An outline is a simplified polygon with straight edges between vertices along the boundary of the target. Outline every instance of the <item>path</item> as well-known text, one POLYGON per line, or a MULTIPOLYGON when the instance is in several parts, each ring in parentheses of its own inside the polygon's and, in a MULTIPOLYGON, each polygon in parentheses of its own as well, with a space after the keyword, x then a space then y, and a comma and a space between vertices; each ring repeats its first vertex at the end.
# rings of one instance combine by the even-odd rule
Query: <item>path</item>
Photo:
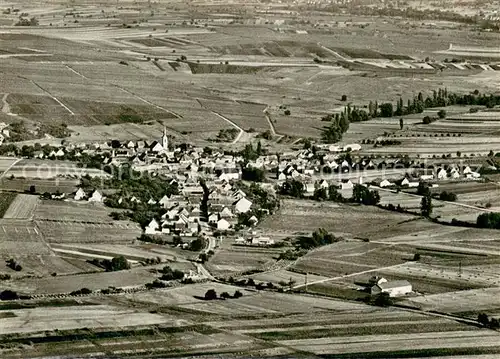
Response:
POLYGON ((147 104, 161 110, 170 114, 174 116, 179 119, 180 119, 184 118, 182 116, 176 113, 161 106, 155 104, 148 100, 118 85, 113 85, 118 88, 124 92, 147 104))
POLYGON ((88 81, 88 78, 86 76, 72 68, 72 67, 66 64, 65 67, 77 75, 83 78, 83 79, 87 79, 88 81))
POLYGON ((279 138, 276 138, 276 142, 277 142, 283 137, 285 136, 281 135, 278 135, 276 131, 275 127, 271 119, 267 110, 268 108, 266 107, 263 112, 269 124, 272 136, 274 137, 279 136, 279 138))
POLYGON ((54 96, 48 91, 34 81, 32 80, 30 80, 34 85, 40 89, 55 101, 62 107, 72 115, 74 115, 76 114, 58 99, 54 96))
POLYGON ((322 48, 322 49, 326 51, 343 60, 343 61, 352 62, 352 60, 350 60, 341 55, 335 51, 327 47, 326 47, 319 42, 316 44, 322 48))
POLYGON ((319 284, 331 281, 338 280, 346 278, 364 274, 395 268, 405 265, 407 265, 409 262, 399 264, 390 266, 374 268, 372 269, 340 276, 327 278, 302 284, 292 287, 292 291, 294 289, 298 289, 303 287, 312 285, 317 284, 319 284))
POLYGON ((21 161, 21 158, 17 158, 14 162, 10 164, 8 168, 2 173, 0 175, 0 179, 4 178, 8 171, 19 162, 21 161))
POLYGON ((220 114, 214 111, 210 111, 215 115, 229 123, 240 131, 236 138, 235 138, 231 144, 235 144, 240 140, 242 136, 245 132, 242 128, 237 125, 236 123, 220 114))
POLYGON ((11 113, 10 106, 7 101, 7 99, 9 95, 9 93, 5 93, 2 98, 2 102, 3 104, 2 109, 1 111, 6 114, 9 115, 15 115, 11 113))

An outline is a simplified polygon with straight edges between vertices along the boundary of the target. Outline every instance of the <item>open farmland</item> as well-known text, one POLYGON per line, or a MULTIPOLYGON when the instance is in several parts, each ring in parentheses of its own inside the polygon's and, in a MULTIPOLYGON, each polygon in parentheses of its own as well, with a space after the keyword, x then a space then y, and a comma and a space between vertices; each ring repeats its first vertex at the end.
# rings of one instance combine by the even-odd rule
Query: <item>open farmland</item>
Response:
POLYGON ((281 233, 292 234, 298 232, 306 232, 308 235, 317 229, 322 227, 339 235, 350 236, 362 236, 365 231, 373 225, 376 225, 387 230, 401 222, 407 221, 412 218, 411 216, 397 213, 384 211, 374 207, 342 205, 337 203, 289 200, 285 200, 278 213, 274 215, 260 224, 259 228, 265 229, 271 233, 281 233))
POLYGON ((40 193, 44 193, 46 192, 51 193, 59 191, 61 193, 72 193, 76 191, 80 181, 79 179, 61 178, 44 179, 26 178, 17 178, 0 178, 0 184, 3 189, 14 192, 26 192, 30 190, 31 186, 35 186, 35 189, 40 193))
POLYGON ((80 222, 113 224, 114 220, 108 215, 113 211, 101 204, 82 201, 81 202, 75 201, 42 200, 35 210, 35 220, 46 220, 64 222, 80 222))
POLYGON ((49 162, 41 160, 31 159, 23 159, 11 167, 5 174, 5 176, 26 178, 33 179, 50 179, 63 176, 78 178, 87 174, 93 177, 105 177, 110 176, 102 170, 91 168, 83 168, 79 167, 74 163, 66 161, 51 161, 49 162))
POLYGON ((3 217, 4 218, 28 219, 32 219, 35 211, 40 201, 39 197, 34 195, 18 194, 5 213, 3 217))
MULTIPOLYGON (((0 358, 197 358, 448 359, 499 359, 500 335, 494 319, 500 318, 500 231, 472 226, 479 214, 500 211, 500 156, 500 117, 498 91, 500 84, 498 4, 493 1, 404 2, 364 1, 244 1, 52 0, 48 3, 11 0, 0 3, 0 40, 0 143, 0 164, 0 352, 0 358), (430 181, 432 194, 449 191, 458 194, 456 202, 433 200, 432 219, 420 215, 421 196, 369 186, 380 193, 380 205, 399 205, 411 211, 404 213, 379 206, 329 200, 318 190, 310 201, 311 185, 348 179, 355 183, 369 183, 381 177, 399 181, 413 168, 468 166, 486 179, 430 181), (119 189, 103 188, 104 203, 73 200, 75 190, 99 188, 109 175, 98 169, 100 163, 124 171, 119 189), (378 279, 410 281, 411 288, 398 282, 399 299, 378 295, 372 285, 378 279), (363 161, 371 158, 378 169, 320 172, 321 166, 363 161), (280 190, 283 174, 307 185, 306 199, 294 181, 280 190), (329 122, 321 118, 343 113, 345 118, 329 122), (64 200, 45 200, 58 192, 66 194, 64 200), (489 323, 477 319, 480 313, 489 315, 489 323), (339 152, 328 144, 350 149, 339 152), (377 167, 384 160, 390 168, 377 167)), ((360 203, 377 203, 377 195, 341 190, 344 199, 360 193, 360 203)))
POLYGON ((5 192, 0 192, 0 218, 4 217, 9 208, 15 200, 17 195, 15 193, 5 192))
POLYGON ((67 222, 56 222, 37 220, 37 225, 44 237, 49 243, 98 243, 104 241, 108 243, 132 243, 142 233, 139 227, 129 222, 123 223, 117 222, 113 224, 99 223, 67 222))
POLYGON ((128 326, 150 324, 159 324, 165 322, 165 318, 159 315, 153 314, 136 312, 132 310, 125 309, 103 305, 87 305, 82 306, 55 308, 40 308, 12 310, 13 316, 9 318, 2 319, 2 326, 0 330, 0 335, 28 332, 59 330, 66 330, 86 327, 91 328, 128 326))
POLYGON ((81 270, 79 274, 64 276, 57 276, 55 277, 49 276, 42 278, 23 278, 16 281, 15 286, 19 291, 30 294, 51 294, 68 293, 79 290, 83 288, 87 288, 94 291, 111 287, 135 287, 142 286, 154 279, 154 275, 150 273, 147 269, 139 268, 135 268, 130 270, 115 272, 101 272, 99 268, 95 267, 94 273, 83 273, 81 270))

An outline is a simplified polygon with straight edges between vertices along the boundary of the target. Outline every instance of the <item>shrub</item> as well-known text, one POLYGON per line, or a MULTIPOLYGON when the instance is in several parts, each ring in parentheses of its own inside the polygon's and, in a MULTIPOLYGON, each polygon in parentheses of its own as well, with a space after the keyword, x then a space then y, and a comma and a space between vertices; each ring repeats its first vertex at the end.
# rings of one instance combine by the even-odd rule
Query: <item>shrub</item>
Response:
POLYGON ((5 290, 0 293, 0 300, 4 301, 11 300, 15 300, 19 299, 19 297, 17 293, 13 291, 9 290, 5 290))
POLYGON ((445 118, 447 113, 446 112, 445 110, 439 110, 437 114, 440 119, 444 119, 445 118))
POLYGON ((239 298, 243 296, 243 294, 238 290, 236 290, 233 295, 233 298, 239 298))
POLYGON ((343 102, 347 101, 347 95, 343 94, 341 97, 341 101, 343 102))
POLYGON ((217 294, 215 290, 213 289, 209 289, 205 294, 204 298, 207 300, 212 300, 217 299, 217 294))

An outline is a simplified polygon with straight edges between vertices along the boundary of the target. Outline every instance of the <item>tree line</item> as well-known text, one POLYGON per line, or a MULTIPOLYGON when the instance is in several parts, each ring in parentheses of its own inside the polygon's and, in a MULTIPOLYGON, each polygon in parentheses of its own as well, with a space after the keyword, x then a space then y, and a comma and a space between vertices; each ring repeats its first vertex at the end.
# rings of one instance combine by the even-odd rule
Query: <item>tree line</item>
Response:
MULTIPOLYGON (((365 110, 356 107, 352 107, 348 104, 341 113, 327 115, 321 119, 332 123, 328 126, 323 128, 322 135, 323 142, 328 143, 335 143, 340 141, 343 135, 349 128, 349 124, 353 122, 358 122, 367 121, 373 118, 384 118, 422 113, 425 109, 459 105, 484 106, 488 108, 492 108, 500 104, 500 95, 488 94, 481 94, 477 89, 473 93, 465 94, 450 93, 446 88, 441 88, 434 90, 431 95, 425 96, 420 92, 410 100, 409 98, 405 104, 401 96, 395 104, 388 102, 380 104, 376 101, 370 101, 365 110)), ((439 117, 442 118, 447 114, 443 111, 439 111, 439 117)), ((430 123, 432 119, 425 119, 430 123)))

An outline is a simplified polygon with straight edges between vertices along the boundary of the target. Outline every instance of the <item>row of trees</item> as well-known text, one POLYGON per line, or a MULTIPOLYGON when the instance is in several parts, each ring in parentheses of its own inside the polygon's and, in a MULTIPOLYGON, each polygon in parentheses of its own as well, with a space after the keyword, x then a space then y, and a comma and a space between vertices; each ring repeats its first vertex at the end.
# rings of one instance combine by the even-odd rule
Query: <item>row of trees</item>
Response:
MULTIPOLYGON (((500 104, 500 95, 490 95, 482 94, 477 90, 469 94, 463 94, 449 93, 446 88, 443 89, 433 90, 433 94, 426 97, 420 92, 412 99, 407 99, 406 105, 401 97, 400 97, 396 104, 388 102, 379 105, 377 101, 369 103, 367 110, 361 109, 347 105, 343 112, 335 115, 331 114, 322 118, 322 121, 330 121, 331 125, 323 129, 322 138, 325 143, 335 143, 341 140, 343 134, 348 130, 350 122, 358 122, 370 120, 371 118, 401 116, 422 113, 425 109, 430 108, 444 107, 454 105, 473 105, 484 106, 491 108, 500 104)), ((447 113, 443 110, 438 112, 438 118, 444 118, 447 113)), ((434 119, 430 117, 424 117, 424 123, 429 123, 434 119)), ((400 119, 400 127, 403 128, 403 121, 400 119)))

